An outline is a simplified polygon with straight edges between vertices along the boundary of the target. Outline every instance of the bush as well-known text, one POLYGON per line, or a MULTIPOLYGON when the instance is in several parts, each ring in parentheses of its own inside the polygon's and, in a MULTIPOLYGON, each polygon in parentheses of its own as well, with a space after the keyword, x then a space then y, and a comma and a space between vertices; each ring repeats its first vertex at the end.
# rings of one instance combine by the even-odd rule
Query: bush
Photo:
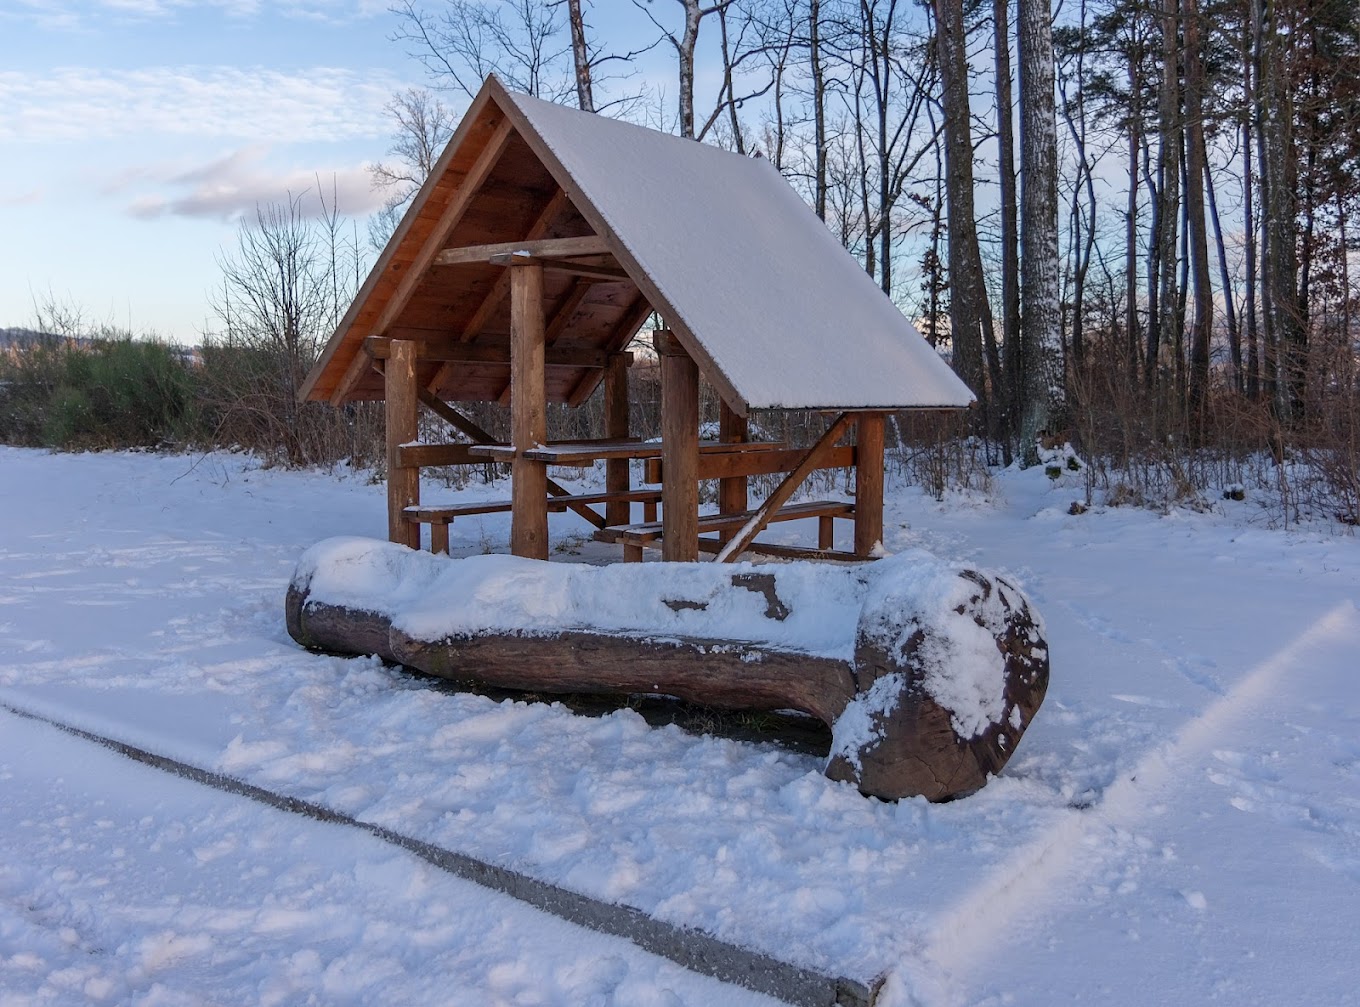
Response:
POLYGON ((163 343, 116 335, 91 339, 41 338, 23 346, 12 347, 0 360, 0 440, 15 444, 71 450, 153 447, 197 441, 195 373, 181 350, 163 343))

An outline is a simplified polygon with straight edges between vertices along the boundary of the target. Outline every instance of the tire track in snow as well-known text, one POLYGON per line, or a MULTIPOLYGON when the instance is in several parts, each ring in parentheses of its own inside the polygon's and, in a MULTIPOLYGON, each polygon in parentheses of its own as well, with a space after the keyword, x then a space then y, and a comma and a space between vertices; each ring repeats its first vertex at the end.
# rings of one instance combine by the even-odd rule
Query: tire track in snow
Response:
POLYGON ((407 852, 448 873, 509 896, 570 923, 625 940, 694 972, 773 997, 799 1007, 873 1007, 880 984, 821 974, 720 940, 696 930, 678 927, 653 918, 632 907, 599 901, 529 876, 452 851, 302 799, 287 796, 106 737, 2 701, 0 710, 47 726, 112 751, 128 759, 202 785, 296 815, 361 831, 407 852))
POLYGON ((1255 667, 1202 714, 1187 722, 1173 739, 1149 751, 1132 770, 1111 783, 1095 806, 1065 813, 1049 831, 1013 855, 961 901, 932 920, 928 939, 910 950, 911 959, 890 976, 884 989, 883 1007, 909 1004, 936 1007, 957 1002, 968 977, 1005 940, 1022 917, 1039 915, 1060 902, 1064 891, 1108 858, 1109 851, 1100 838, 1120 830, 1127 831, 1147 816, 1159 792, 1184 775, 1184 767, 1213 752, 1217 740, 1238 718, 1267 700, 1289 670, 1307 666, 1310 653, 1323 646, 1360 645, 1360 611, 1349 601, 1332 609, 1286 646, 1255 667))

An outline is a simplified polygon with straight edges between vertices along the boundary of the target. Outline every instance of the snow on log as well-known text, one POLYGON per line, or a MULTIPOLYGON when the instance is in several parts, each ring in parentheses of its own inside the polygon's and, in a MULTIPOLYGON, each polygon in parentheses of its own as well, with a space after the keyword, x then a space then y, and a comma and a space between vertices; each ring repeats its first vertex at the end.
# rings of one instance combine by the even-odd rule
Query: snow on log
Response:
POLYGON ((1004 767, 1043 699, 1049 664, 1042 623, 1018 588, 1004 578, 913 551, 868 564, 791 563, 720 565, 709 563, 619 564, 604 567, 491 556, 452 559, 374 540, 341 537, 320 542, 301 557, 287 596, 288 633, 303 647, 329 653, 372 656, 471 685, 552 693, 664 694, 723 709, 800 710, 829 724, 834 738, 825 773, 882 799, 918 796, 940 801, 976 790, 1004 767))

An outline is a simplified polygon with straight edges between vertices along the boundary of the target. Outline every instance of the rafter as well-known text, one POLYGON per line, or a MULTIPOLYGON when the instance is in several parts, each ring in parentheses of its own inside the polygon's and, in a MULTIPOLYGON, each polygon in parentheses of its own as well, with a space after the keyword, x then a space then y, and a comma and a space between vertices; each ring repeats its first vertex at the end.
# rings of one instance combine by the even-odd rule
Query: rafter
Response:
MULTIPOLYGON (((510 278, 507 272, 498 276, 491 289, 464 326, 460 335, 460 341, 469 342, 479 334, 496 310, 508 297, 510 288, 510 278)), ((546 235, 569 202, 566 191, 558 187, 525 236, 525 240, 538 240, 546 235)))

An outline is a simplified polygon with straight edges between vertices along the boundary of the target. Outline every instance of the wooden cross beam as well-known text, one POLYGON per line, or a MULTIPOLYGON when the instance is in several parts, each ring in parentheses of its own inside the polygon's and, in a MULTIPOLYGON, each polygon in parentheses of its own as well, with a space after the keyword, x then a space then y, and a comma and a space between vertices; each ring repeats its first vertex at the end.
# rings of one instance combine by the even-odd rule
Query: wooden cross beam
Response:
POLYGON ((591 235, 563 238, 546 238, 448 248, 438 252, 434 259, 434 264, 443 266, 488 263, 494 256, 519 253, 546 258, 564 258, 609 254, 613 251, 605 237, 591 235))
POLYGON ((823 455, 829 453, 843 433, 855 421, 851 413, 842 413, 809 451, 800 464, 788 475, 762 504, 747 524, 726 543, 715 558, 715 562, 733 562, 768 524, 771 518, 789 499, 810 473, 817 469, 823 455))

